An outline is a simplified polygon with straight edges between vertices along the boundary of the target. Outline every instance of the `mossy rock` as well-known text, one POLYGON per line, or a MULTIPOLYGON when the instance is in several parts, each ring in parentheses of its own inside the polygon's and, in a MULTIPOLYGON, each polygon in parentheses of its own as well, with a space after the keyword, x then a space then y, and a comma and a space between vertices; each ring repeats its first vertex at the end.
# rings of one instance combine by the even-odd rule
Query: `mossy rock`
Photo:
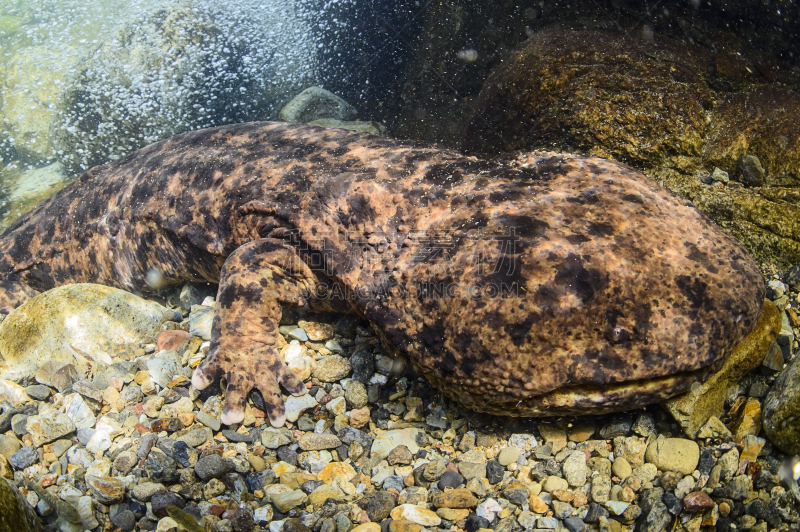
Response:
POLYGON ((42 532, 42 526, 34 510, 27 502, 17 487, 13 485, 10 481, 0 477, 0 530, 6 531, 23 532, 42 532))
POLYGON ((485 154, 530 148, 592 153, 616 159, 640 167, 653 167, 674 155, 701 156, 708 129, 708 111, 712 106, 712 94, 702 77, 700 67, 711 60, 702 48, 691 48, 662 37, 646 41, 615 32, 599 30, 578 31, 552 27, 537 34, 517 48, 487 79, 466 133, 463 148, 474 153, 485 154))
POLYGON ((800 112, 800 98, 797 93, 778 85, 757 85, 740 93, 727 95, 715 109, 711 122, 709 138, 703 153, 703 164, 710 169, 716 166, 734 175, 737 159, 746 154, 757 156, 767 172, 766 185, 772 187, 796 187, 800 186, 800 112))

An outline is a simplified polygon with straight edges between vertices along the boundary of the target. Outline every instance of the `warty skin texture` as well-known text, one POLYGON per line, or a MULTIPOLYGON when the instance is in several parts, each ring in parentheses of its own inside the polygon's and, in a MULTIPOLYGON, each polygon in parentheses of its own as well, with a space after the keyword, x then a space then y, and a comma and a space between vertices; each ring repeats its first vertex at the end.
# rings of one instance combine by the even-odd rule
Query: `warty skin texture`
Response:
POLYGON ((144 293, 190 281, 220 283, 210 355, 196 371, 192 383, 201 389, 220 376, 227 381, 224 423, 240 421, 248 391, 257 387, 264 396, 272 424, 284 423, 282 389, 295 394, 306 393, 303 384, 284 366, 274 345, 282 307, 352 311, 369 320, 388 348, 407 359, 417 371, 448 396, 477 411, 519 416, 595 413, 638 407, 679 393, 719 368, 732 348, 757 322, 765 292, 761 274, 741 246, 685 201, 622 164, 598 158, 534 152, 499 161, 483 161, 446 150, 362 134, 303 125, 265 122, 233 125, 188 133, 148 146, 117 162, 94 168, 0 234, 0 306, 11 309, 39 291, 70 282, 96 282, 144 293))

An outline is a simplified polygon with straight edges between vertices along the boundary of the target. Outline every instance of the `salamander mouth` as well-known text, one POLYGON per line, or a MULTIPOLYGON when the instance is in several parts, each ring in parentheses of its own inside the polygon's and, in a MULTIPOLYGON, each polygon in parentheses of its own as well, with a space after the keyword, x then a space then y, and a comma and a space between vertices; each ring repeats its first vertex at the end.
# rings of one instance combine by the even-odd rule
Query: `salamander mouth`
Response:
POLYGON ((451 398, 461 403, 469 409, 485 413, 517 417, 542 417, 558 415, 572 415, 601 414, 639 408, 645 405, 660 402, 689 390, 696 383, 701 383, 707 378, 712 368, 707 367, 701 369, 658 378, 644 379, 604 385, 567 385, 547 393, 528 398, 499 401, 468 392, 464 392, 451 398))

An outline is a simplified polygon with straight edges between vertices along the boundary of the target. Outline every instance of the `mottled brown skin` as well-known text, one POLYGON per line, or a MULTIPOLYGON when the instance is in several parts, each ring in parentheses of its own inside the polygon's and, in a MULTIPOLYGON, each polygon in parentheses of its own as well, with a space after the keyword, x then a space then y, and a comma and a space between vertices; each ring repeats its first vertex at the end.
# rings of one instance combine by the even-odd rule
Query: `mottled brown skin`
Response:
POLYGON ((36 292, 64 283, 92 281, 141 292, 190 281, 220 282, 210 355, 194 374, 193 383, 200 389, 222 375, 227 381, 224 423, 240 421, 246 395, 254 386, 264 394, 272 424, 283 424, 284 412, 279 383, 290 393, 304 393, 302 383, 286 369, 274 347, 282 306, 352 310, 370 321, 387 346, 402 355, 441 391, 477 411, 523 416, 602 412, 637 407, 676 394, 718 369, 734 345, 757 323, 765 290, 760 273, 738 244, 685 201, 625 166, 598 158, 536 153, 491 163, 444 150, 339 130, 280 123, 249 123, 193 132, 151 145, 117 162, 95 168, 14 224, 0 238, 1 304, 11 309, 36 292))

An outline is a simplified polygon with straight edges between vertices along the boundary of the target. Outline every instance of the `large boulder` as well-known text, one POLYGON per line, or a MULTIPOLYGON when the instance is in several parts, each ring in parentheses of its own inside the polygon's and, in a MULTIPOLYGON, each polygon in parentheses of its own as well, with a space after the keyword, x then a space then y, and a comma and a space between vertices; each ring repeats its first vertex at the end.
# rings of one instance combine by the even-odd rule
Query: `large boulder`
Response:
POLYGON ((8 225, 20 216, 30 210, 37 204, 55 193, 66 185, 70 180, 63 165, 56 162, 46 166, 24 171, 20 169, 5 172, 5 182, 8 192, 7 198, 1 208, 4 215, 3 225, 8 225))
POLYGON ((61 46, 57 47, 41 45, 21 48, 14 54, 0 81, 0 127, 7 136, 8 146, 0 146, 7 149, 13 148, 17 157, 26 162, 36 163, 49 160, 54 155, 50 144, 49 133, 56 103, 62 82, 72 64, 73 55, 71 46, 61 46))
POLYGON ((95 284, 73 284, 56 288, 32 298, 10 313, 0 325, 0 378, 14 380, 33 375, 43 368, 72 364, 79 374, 87 375, 97 363, 112 364, 112 356, 127 346, 153 341, 162 322, 179 318, 175 312, 119 289, 95 284))
POLYGON ((18 488, 5 478, 0 477, 0 530, 6 531, 23 532, 42 532, 42 527, 41 522, 33 509, 20 492, 18 488))
POLYGON ((795 455, 800 454, 800 362, 800 356, 796 356, 792 362, 780 374, 773 385, 764 402, 763 409, 763 428, 768 439, 785 453, 795 455))
POLYGON ((708 129, 707 112, 711 105, 711 93, 696 67, 709 61, 702 48, 690 48, 661 36, 649 42, 619 33, 599 30, 579 31, 553 27, 538 33, 513 51, 485 82, 464 139, 464 150, 485 154, 531 148, 593 153, 643 167, 660 165, 671 154, 700 156, 708 129))

